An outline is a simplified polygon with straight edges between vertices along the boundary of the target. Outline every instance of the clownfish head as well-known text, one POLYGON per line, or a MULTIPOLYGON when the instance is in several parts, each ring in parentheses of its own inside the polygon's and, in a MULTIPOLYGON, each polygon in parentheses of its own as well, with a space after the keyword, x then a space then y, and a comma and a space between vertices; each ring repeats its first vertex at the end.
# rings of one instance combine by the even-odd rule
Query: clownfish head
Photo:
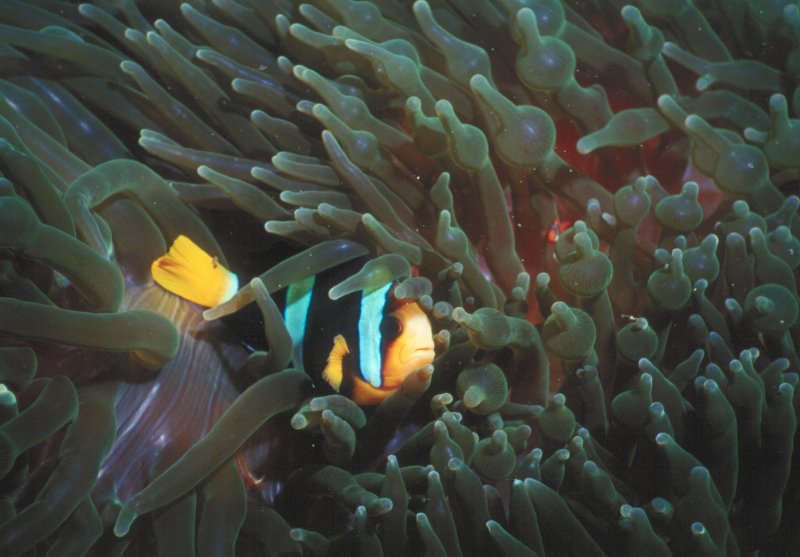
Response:
POLYGON ((381 339, 385 346, 383 352, 383 388, 392 390, 398 388, 404 379, 412 372, 432 363, 435 355, 432 327, 429 318, 416 302, 406 302, 397 309, 384 317, 381 326, 381 339))
POLYGON ((360 405, 373 405, 379 403, 398 388, 409 374, 433 362, 435 355, 432 326, 429 317, 415 301, 395 301, 388 286, 385 290, 375 293, 377 302, 373 304, 367 297, 362 302, 362 311, 359 322, 359 356, 355 357, 343 335, 337 335, 334 339, 322 378, 337 391, 345 393, 360 405), (385 300, 389 307, 378 309, 377 306, 385 300))
POLYGON ((212 257, 185 235, 178 235, 167 253, 154 261, 151 266, 151 274, 155 282, 164 289, 187 300, 206 307, 213 307, 230 299, 238 290, 238 277, 220 264, 216 257, 212 257))

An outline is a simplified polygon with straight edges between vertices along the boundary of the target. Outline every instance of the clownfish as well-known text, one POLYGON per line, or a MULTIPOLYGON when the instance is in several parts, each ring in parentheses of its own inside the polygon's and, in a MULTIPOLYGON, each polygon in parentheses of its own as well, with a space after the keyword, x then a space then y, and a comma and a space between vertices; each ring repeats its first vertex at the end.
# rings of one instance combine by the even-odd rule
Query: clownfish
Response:
MULTIPOLYGON (((356 260, 307 278, 271 295, 282 312, 287 329, 292 340, 292 359, 295 367, 307 371, 314 380, 320 379, 333 390, 347 396, 359 405, 375 405, 396 390, 410 373, 431 363, 435 357, 432 327, 429 317, 415 301, 397 299, 394 295, 395 281, 365 291, 357 291, 334 300, 329 296, 329 290, 350 276, 364 263, 364 258, 356 260)), ((166 290, 200 305, 210 307, 228 300, 238 289, 237 277, 185 236, 179 236, 166 254, 152 263, 151 273, 154 281, 166 290)))

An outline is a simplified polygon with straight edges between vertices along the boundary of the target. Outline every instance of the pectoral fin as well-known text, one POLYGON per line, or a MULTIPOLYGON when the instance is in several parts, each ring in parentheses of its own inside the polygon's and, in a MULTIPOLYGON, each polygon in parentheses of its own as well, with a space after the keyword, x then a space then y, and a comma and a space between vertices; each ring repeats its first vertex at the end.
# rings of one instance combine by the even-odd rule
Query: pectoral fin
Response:
POLYGON ((334 339, 332 348, 327 359, 327 364, 322 374, 322 378, 335 390, 339 393, 343 378, 343 372, 344 359, 350 352, 347 342, 342 335, 337 335, 334 339))

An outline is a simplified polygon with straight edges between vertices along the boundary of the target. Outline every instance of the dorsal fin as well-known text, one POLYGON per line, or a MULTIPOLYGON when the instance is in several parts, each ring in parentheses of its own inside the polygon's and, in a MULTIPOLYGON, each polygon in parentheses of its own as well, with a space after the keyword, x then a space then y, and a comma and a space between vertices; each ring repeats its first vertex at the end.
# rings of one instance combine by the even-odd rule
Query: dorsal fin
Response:
POLYGON ((343 360, 350 352, 346 339, 341 335, 337 335, 334 339, 332 348, 327 359, 327 364, 322 374, 322 378, 335 390, 339 392, 342 383, 344 370, 343 367, 343 360))

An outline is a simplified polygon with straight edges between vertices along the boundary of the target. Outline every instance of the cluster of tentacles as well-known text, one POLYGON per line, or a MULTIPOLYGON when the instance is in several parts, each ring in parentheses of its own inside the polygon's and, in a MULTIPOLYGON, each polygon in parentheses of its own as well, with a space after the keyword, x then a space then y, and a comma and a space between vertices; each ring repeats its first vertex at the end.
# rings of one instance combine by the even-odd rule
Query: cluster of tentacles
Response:
POLYGON ((800 30, 800 11, 795 4, 717 0, 603 0, 381 1, 201 0, 186 2, 0 0, 0 555, 514 555, 786 555, 800 553, 800 470, 796 447, 800 327, 798 313, 800 120, 800 30), (271 292, 364 255, 371 261, 339 288, 347 291, 397 279, 396 296, 418 301, 434 323, 437 357, 376 408, 362 408, 343 396, 318 393, 307 374, 291 368, 291 341, 271 292), (247 280, 230 302, 205 310, 154 285, 149 266, 183 233, 247 280))

